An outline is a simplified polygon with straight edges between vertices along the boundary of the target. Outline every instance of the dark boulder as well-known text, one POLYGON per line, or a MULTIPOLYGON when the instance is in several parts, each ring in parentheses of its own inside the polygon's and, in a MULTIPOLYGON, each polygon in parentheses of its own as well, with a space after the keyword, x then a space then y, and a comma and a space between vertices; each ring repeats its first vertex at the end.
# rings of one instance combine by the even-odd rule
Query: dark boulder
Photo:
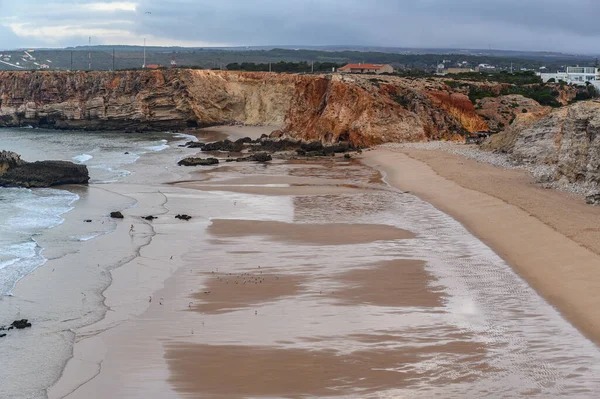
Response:
POLYGON ((307 152, 322 151, 324 147, 322 143, 317 141, 313 142, 307 143, 302 144, 300 148, 305 151, 307 152))
POLYGON ((180 166, 209 166, 219 164, 219 160, 216 158, 205 158, 207 159, 200 158, 190 157, 182 160, 178 162, 179 167, 180 166))
POLYGON ((249 137, 243 137, 245 138, 241 138, 235 141, 234 144, 237 145, 242 144, 242 145, 246 143, 251 143, 254 141, 249 137))
POLYGON ((185 146, 189 148, 199 148, 201 149, 205 147, 206 145, 206 143, 195 141, 188 141, 185 146))
POLYGON ((206 144, 200 149, 205 152, 212 151, 235 152, 241 152, 244 146, 244 142, 233 142, 229 140, 220 141, 206 144))
POLYGON ((272 160, 272 156, 270 154, 266 153, 262 152, 264 153, 257 153, 249 157, 251 161, 254 161, 262 163, 271 161, 272 160))
POLYGON ((179 214, 175 216, 176 219, 188 221, 192 218, 191 216, 184 214, 179 214))
POLYGON ((24 319, 20 320, 15 320, 11 325, 17 329, 23 329, 31 327, 32 325, 27 319, 24 319))
POLYGON ((15 187, 47 187, 66 184, 87 184, 90 178, 87 166, 65 161, 39 161, 30 163, 21 160, 19 155, 12 152, 0 151, 0 186, 15 187))
POLYGON ((144 217, 142 218, 148 221, 151 221, 158 218, 153 216, 150 216, 152 215, 144 217))
POLYGON ((226 159, 226 162, 255 162, 264 163, 272 160, 272 156, 270 154, 266 153, 257 153, 247 157, 243 157, 226 159))
POLYGON ((114 211, 116 212, 111 212, 110 215, 111 218, 122 219, 124 218, 123 214, 119 211, 114 211))
POLYGON ((89 219, 87 219, 83 221, 86 223, 90 223, 93 221, 89 219))

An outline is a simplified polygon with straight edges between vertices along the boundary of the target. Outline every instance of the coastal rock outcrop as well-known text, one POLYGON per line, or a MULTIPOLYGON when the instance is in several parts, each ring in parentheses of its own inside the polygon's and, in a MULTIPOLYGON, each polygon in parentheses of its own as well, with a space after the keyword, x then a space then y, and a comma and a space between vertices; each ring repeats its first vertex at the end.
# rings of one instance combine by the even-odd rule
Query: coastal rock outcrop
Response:
POLYGON ((496 97, 487 97, 476 101, 475 107, 477 114, 483 117, 486 121, 491 131, 501 131, 508 127, 516 118, 519 114, 533 113, 537 113, 541 111, 549 110, 549 107, 542 106, 534 100, 520 95, 514 94, 496 97))
POLYGON ((553 180, 563 183, 576 183, 591 191, 600 190, 600 101, 593 100, 581 102, 565 107, 535 114, 526 114, 518 118, 506 131, 491 138, 483 145, 484 149, 507 152, 514 161, 521 163, 544 165, 554 167, 553 180))
POLYGON ((178 163, 179 166, 210 166, 214 165, 219 164, 219 160, 216 158, 205 158, 189 157, 181 160, 178 163))
POLYGON ((87 167, 84 165, 75 164, 71 162, 63 161, 48 161, 26 162, 21 159, 19 155, 13 152, 3 151, 0 154, 0 186, 17 187, 47 187, 66 184, 87 184, 90 178, 87 167))

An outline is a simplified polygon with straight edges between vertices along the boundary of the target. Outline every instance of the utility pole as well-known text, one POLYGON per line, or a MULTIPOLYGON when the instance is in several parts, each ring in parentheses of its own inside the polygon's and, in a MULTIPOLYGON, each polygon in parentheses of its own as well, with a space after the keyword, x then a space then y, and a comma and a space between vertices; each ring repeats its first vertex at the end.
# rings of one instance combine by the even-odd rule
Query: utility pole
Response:
POLYGON ((112 71, 116 70, 115 69, 115 50, 113 47, 112 56, 112 71))
POLYGON ((314 73, 314 61, 312 61, 311 64, 311 73, 314 73))
POLYGON ((146 38, 144 38, 143 59, 143 63, 142 68, 146 69, 146 38))
POLYGON ((88 70, 91 70, 91 36, 89 37, 88 54, 88 70))

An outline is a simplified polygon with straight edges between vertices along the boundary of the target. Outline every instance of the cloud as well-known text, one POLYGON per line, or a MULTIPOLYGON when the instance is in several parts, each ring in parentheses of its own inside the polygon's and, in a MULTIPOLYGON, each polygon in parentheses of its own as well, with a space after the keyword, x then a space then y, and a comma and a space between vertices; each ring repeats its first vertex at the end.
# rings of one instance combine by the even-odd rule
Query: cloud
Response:
POLYGON ((30 0, 23 2, 0 0, 0 40, 61 46, 79 44, 91 35, 95 43, 118 44, 140 44, 145 36, 151 44, 172 45, 359 45, 405 47, 446 47, 545 50, 573 52, 600 53, 600 25, 596 22, 600 11, 600 2, 596 0, 578 0, 576 7, 561 0, 506 0, 493 2, 477 0, 246 0, 94 0, 30 0), (6 29, 13 33, 9 38, 6 29))

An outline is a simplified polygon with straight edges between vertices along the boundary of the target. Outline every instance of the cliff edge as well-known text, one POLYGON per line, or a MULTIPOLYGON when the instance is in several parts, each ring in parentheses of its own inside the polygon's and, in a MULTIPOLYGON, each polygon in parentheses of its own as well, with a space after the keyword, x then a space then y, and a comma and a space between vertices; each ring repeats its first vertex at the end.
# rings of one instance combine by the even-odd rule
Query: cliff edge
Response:
POLYGON ((273 125, 292 137, 327 142, 346 141, 363 146, 387 142, 420 141, 435 139, 459 139, 468 132, 487 128, 485 121, 477 115, 466 94, 452 92, 441 80, 418 81, 390 76, 297 75, 268 73, 174 69, 150 71, 84 72, 0 72, 0 126, 31 126, 60 129, 115 130, 135 131, 158 130, 181 130, 187 128, 236 123, 252 125, 273 125))

